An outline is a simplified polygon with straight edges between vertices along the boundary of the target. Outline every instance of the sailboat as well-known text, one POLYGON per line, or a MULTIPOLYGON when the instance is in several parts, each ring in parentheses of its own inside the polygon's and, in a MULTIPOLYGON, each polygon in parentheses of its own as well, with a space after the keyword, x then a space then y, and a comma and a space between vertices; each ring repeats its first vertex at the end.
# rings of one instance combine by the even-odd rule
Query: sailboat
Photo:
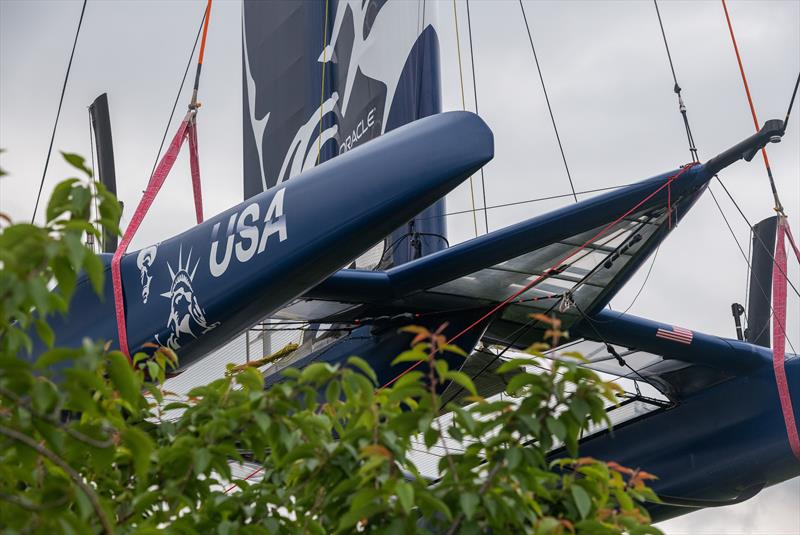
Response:
MULTIPOLYGON (((531 314, 557 314, 573 336, 569 347, 590 356, 589 367, 649 385, 660 399, 635 391, 620 406, 636 416, 583 438, 582 453, 642 468, 661 477, 653 486, 663 501, 651 509, 657 520, 702 508, 737 503, 774 484, 800 475, 800 469, 773 369, 772 352, 762 344, 770 320, 765 275, 755 270, 747 339, 728 339, 607 309, 608 304, 693 207, 717 172, 747 159, 784 135, 784 121, 767 121, 759 131, 703 163, 692 163, 448 247, 443 195, 468 179, 494 156, 494 141, 490 127, 474 113, 442 112, 438 27, 424 2, 342 0, 338 2, 244 2, 242 25, 244 168, 245 201, 175 237, 126 254, 121 261, 122 296, 128 340, 121 346, 111 276, 100 301, 85 281, 77 287, 72 314, 54 326, 59 345, 78 344, 82 336, 113 340, 116 347, 132 353, 156 342, 179 352, 183 370, 260 322, 265 348, 269 333, 287 325, 306 325, 301 346, 267 370, 267 387, 280 379, 279 369, 322 361, 337 363, 356 353, 373 365, 381 385, 390 384, 409 368, 407 364, 390 365, 410 339, 397 329, 408 324, 447 325, 445 335, 471 356, 451 364, 474 376, 484 397, 499 393, 504 386, 490 375, 508 350, 522 349, 542 339, 546 327, 531 314)), ((800 419, 800 359, 788 354, 784 367, 795 421, 800 419)), ((770 266, 769 222, 753 253, 770 266)), ((457 399, 458 389, 442 384, 442 394, 457 399)))

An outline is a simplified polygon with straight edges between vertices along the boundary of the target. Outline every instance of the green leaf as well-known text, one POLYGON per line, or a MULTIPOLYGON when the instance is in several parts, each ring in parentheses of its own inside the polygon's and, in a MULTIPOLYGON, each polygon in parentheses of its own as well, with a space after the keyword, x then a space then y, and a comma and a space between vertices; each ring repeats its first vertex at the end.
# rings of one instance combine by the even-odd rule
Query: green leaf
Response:
POLYGON ((399 355, 392 361, 392 365, 404 362, 419 362, 428 360, 428 355, 421 351, 414 349, 403 352, 399 355))
POLYGON ((48 348, 52 348, 54 341, 55 336, 53 331, 50 327, 46 322, 36 318, 35 323, 35 327, 38 335, 41 340, 46 344, 48 348))
POLYGON ((139 480, 139 484, 146 484, 145 476, 147 475, 149 469, 151 457, 154 448, 152 440, 148 434, 135 427, 127 427, 121 431, 121 436, 123 441, 132 454, 133 458, 134 469, 139 480))
POLYGON ((350 356, 347 361, 348 364, 356 367, 362 371, 373 383, 373 384, 377 384, 377 377, 374 371, 366 361, 361 358, 357 356, 350 356))
POLYGON ((476 494, 472 492, 462 492, 459 496, 459 503, 462 511, 465 515, 468 520, 471 520, 480 501, 480 497, 476 494))
POLYGON ((43 369, 58 363, 64 360, 73 359, 80 355, 80 350, 67 348, 54 348, 42 354, 37 360, 34 367, 38 369, 43 369))
POLYGON ((450 371, 445 374, 445 378, 450 379, 457 383, 469 392, 474 396, 478 394, 475 386, 471 378, 466 374, 462 372, 458 371, 450 371))
POLYGON ((566 436, 566 428, 563 423, 559 420, 550 416, 546 420, 546 424, 547 428, 554 436, 560 440, 564 440, 566 436))
POLYGON ((624 490, 618 489, 614 489, 614 494, 619 504, 623 510, 634 510, 635 506, 632 499, 627 494, 624 490))
POLYGON ((591 499, 587 492, 579 485, 573 484, 570 489, 574 502, 582 519, 587 517, 591 509, 592 505, 591 499))
POLYGON ((61 151, 61 153, 65 161, 75 168, 82 171, 90 177, 93 176, 92 170, 88 168, 85 164, 85 159, 81 156, 77 154, 73 153, 69 153, 61 151))
POLYGON ((414 506, 414 489, 412 485, 405 481, 401 480, 397 482, 395 490, 400 504, 406 514, 409 514, 412 510, 414 506))
POLYGON ((80 180, 74 178, 63 181, 56 185, 50 198, 46 211, 46 219, 48 223, 54 220, 63 213, 69 210, 69 206, 68 201, 74 184, 80 180))
POLYGON ((198 448, 192 450, 193 467, 195 474, 203 474, 209 465, 211 461, 211 454, 209 450, 205 448, 198 448))
POLYGON ((340 399, 341 389, 341 384, 338 380, 334 380, 330 382, 326 388, 326 399, 327 403, 332 404, 340 399))
POLYGON ((265 413, 259 411, 253 412, 253 418, 260 431, 267 432, 270 427, 271 423, 271 418, 265 413))
POLYGON ((509 394, 515 394, 526 385, 531 384, 537 381, 537 378, 533 374, 525 373, 521 373, 514 376, 509 380, 506 390, 509 394))
POLYGON ((65 300, 69 301, 76 287, 77 275, 71 264, 66 257, 60 256, 54 259, 52 263, 52 269, 58 284, 58 289, 64 297, 65 300))
POLYGON ((329 364, 322 362, 317 362, 309 365, 303 369, 299 378, 302 383, 319 383, 329 378, 333 374, 334 370, 329 364))
POLYGON ((439 349, 443 351, 453 353, 465 357, 467 356, 467 353, 460 347, 456 345, 452 344, 443 344, 439 346, 439 349))
POLYGON ((134 409, 138 407, 142 399, 140 382, 135 375, 131 366, 126 357, 121 352, 113 352, 108 355, 108 363, 107 368, 108 374, 114 386, 124 400, 134 409))
POLYGON ((254 392, 259 392, 263 390, 264 386, 264 380, 262 375, 258 369, 253 367, 248 367, 236 374, 236 382, 249 391, 254 392))
POLYGON ((102 299, 103 297, 103 286, 105 271, 105 267, 99 256, 95 255, 90 252, 85 256, 83 266, 95 292, 102 299))

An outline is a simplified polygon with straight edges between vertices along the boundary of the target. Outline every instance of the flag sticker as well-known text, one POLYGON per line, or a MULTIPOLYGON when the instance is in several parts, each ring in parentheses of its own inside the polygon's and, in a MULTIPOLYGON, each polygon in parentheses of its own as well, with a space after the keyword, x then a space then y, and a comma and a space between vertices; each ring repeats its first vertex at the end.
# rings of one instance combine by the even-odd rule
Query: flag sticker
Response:
POLYGON ((670 330, 658 328, 656 333, 656 337, 681 343, 688 345, 692 343, 693 337, 693 332, 687 329, 673 326, 670 330))

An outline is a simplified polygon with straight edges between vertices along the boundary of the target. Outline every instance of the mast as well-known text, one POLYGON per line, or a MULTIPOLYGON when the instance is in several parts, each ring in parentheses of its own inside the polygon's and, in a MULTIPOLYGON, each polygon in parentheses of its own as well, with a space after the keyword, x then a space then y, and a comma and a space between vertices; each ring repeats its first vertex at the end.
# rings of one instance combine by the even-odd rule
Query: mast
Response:
MULTIPOLYGON (((107 93, 103 93, 95 99, 89 107, 89 111, 94 134, 97 151, 99 180, 113 195, 117 196, 114 155, 107 93)), ((106 253, 113 253, 117 247, 117 238, 114 234, 103 233, 102 251, 106 253)))

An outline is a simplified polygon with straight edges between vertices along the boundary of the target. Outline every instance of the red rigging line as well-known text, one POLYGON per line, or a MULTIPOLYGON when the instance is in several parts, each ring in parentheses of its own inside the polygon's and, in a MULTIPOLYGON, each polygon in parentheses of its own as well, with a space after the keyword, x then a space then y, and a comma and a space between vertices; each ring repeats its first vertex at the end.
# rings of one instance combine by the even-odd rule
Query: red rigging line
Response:
MULTIPOLYGON (((699 163, 692 162, 685 165, 681 170, 667 178, 666 182, 616 219, 604 227, 595 235, 557 261, 555 264, 522 288, 501 302, 450 339, 446 343, 451 344, 485 320, 509 304, 515 299, 552 274, 565 262, 577 254, 598 238, 602 236, 617 224, 631 214, 665 188, 671 188, 671 183, 699 163)), ((379 390, 385 389, 422 363, 422 360, 414 363, 385 384, 381 386, 379 390)))
MULTIPOLYGON (((735 36, 730 16, 727 7, 726 0, 721 0, 735 54, 749 106, 756 132, 760 130, 759 122, 757 116, 749 86, 744 69, 740 53, 735 36)), ((765 147, 762 147, 761 152, 767 172, 774 199, 775 205, 774 210, 780 214, 784 214, 784 210, 779 198, 765 147)))

